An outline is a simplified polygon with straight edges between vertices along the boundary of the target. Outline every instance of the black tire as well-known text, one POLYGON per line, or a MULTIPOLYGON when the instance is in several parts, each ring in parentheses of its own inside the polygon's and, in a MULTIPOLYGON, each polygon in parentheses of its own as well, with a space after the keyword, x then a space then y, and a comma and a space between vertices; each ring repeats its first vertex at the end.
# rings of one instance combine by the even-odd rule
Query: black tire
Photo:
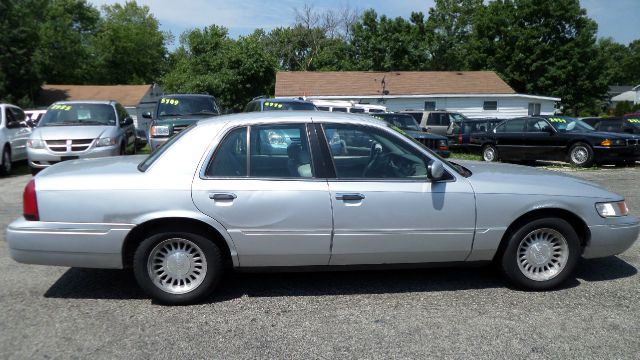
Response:
POLYGON ((123 143, 120 148, 120 151, 119 155, 122 156, 126 155, 126 144, 123 143))
POLYGON ((3 149, 2 156, 0 160, 0 175, 7 176, 11 174, 12 167, 11 156, 11 152, 8 146, 5 146, 3 149))
MULTIPOLYGON (((216 287, 221 277, 223 260, 219 249, 217 245, 201 235, 187 232, 162 232, 150 236, 140 243, 134 254, 133 267, 135 276, 138 283, 145 292, 160 303, 172 305, 185 305, 199 302, 207 298, 216 287), (188 276, 181 275, 185 286, 193 285, 193 288, 181 293, 173 293, 155 282, 149 270, 149 263, 154 262, 156 271, 156 278, 159 282, 161 277, 157 276, 157 272, 164 272, 161 267, 167 268, 167 273, 173 270, 180 272, 184 271, 185 266, 184 261, 173 258, 173 264, 169 263, 171 255, 157 250, 172 246, 175 241, 194 244, 204 259, 204 271, 201 260, 200 269, 203 273, 200 279, 201 273, 190 273, 200 278, 192 283, 187 283, 188 276), (152 254, 158 254, 165 257, 166 261, 158 262, 158 257, 152 254)), ((192 264, 197 255, 190 258, 190 265, 188 271, 197 267, 192 264)), ((165 283, 166 287, 176 288, 175 283, 171 284, 165 283)), ((188 250, 184 250, 182 257, 188 255, 188 250)), ((165 280, 172 279, 171 274, 165 280)), ((177 285, 182 286, 182 282, 177 285)))
POLYGON ((580 256, 581 245, 577 233, 569 223, 559 218, 540 218, 524 224, 511 235, 500 259, 500 266, 507 279, 518 288, 529 290, 547 290, 558 286, 564 282, 573 272, 580 256), (561 246, 563 238, 567 247, 561 246), (541 269, 539 273, 535 273, 535 269, 541 269), (538 238, 538 246, 534 248, 536 242, 538 238), (564 256, 557 255, 564 251, 564 256))
POLYGON ((573 165, 581 167, 591 167, 594 163, 594 152, 591 146, 585 143, 581 142, 577 142, 571 146, 569 150, 568 155, 569 162, 573 165))
POLYGON ((498 161, 498 152, 495 146, 491 144, 486 144, 482 149, 482 157, 484 161, 490 162, 494 162, 498 161))

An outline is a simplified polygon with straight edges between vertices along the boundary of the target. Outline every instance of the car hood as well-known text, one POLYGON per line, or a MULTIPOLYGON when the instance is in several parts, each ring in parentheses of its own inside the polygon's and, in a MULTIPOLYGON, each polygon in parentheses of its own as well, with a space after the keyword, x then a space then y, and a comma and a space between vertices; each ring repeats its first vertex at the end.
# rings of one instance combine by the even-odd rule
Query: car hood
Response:
POLYGON ((419 139, 431 139, 442 140, 446 140, 448 139, 444 136, 426 132, 409 130, 403 130, 405 133, 414 138, 419 139))
POLYGON ((196 115, 171 117, 166 117, 158 118, 154 120, 154 125, 189 125, 200 120, 209 118, 213 117, 210 113, 205 115, 201 116, 196 115))
POLYGON ((73 139, 94 139, 105 136, 109 136, 107 133, 114 129, 114 126, 89 126, 85 125, 83 126, 50 126, 36 127, 32 133, 31 138, 36 139, 50 140, 73 139))
POLYGON ((552 171, 520 165, 471 161, 454 161, 469 169, 473 174, 468 178, 476 193, 491 194, 501 194, 508 193, 512 194, 533 195, 568 196, 596 198, 615 200, 622 200, 621 196, 606 190, 594 183, 568 175, 559 171, 552 171))

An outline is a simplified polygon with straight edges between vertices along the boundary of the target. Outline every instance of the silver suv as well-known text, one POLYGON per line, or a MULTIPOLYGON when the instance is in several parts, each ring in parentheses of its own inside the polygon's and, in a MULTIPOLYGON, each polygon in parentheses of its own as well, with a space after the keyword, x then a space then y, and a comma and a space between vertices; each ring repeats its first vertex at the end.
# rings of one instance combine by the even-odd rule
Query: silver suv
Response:
POLYGON ((447 130, 451 122, 466 120, 467 118, 461 114, 442 110, 431 111, 417 110, 406 110, 399 113, 411 115, 419 123, 421 128, 426 131, 445 136, 447 135, 447 130))
POLYGON ((73 101, 69 102, 57 102, 50 106, 45 115, 33 131, 27 143, 27 150, 29 165, 33 174, 49 166, 62 161, 83 158, 92 158, 110 156, 123 155, 128 152, 134 154, 136 150, 136 139, 133 121, 122 105, 114 101, 73 101))
POLYGON ((0 175, 10 175, 12 168, 12 162, 26 159, 26 143, 32 130, 26 125, 25 118, 25 114, 19 107, 8 104, 0 104, 0 175))

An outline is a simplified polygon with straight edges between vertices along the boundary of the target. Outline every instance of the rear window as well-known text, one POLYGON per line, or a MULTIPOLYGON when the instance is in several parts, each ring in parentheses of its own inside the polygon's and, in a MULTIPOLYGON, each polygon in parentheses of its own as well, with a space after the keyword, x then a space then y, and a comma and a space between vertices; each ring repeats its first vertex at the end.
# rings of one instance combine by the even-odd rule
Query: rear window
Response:
POLYGON ((195 123, 180 132, 176 135, 169 139, 166 143, 161 146, 157 148, 144 160, 138 166, 138 171, 144 172, 165 152, 176 142, 183 136, 198 125, 195 123))

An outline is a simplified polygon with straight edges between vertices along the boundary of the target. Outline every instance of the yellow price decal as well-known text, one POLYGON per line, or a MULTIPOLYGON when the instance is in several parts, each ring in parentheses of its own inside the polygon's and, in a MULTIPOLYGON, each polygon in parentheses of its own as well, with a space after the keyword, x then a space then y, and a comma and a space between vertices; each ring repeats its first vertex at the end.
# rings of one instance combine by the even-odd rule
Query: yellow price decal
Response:
POLYGON ((631 118, 627 120, 630 122, 633 123, 640 123, 640 119, 635 118, 631 118))
POLYGON ((278 108, 282 108, 284 106, 280 103, 272 102, 265 102, 264 105, 266 107, 278 108))
POLYGON ((568 122, 564 119, 560 118, 549 118, 547 119, 551 122, 560 123, 565 123, 568 122))
POLYGON ((56 104, 58 105, 54 105, 50 108, 53 110, 57 110, 68 111, 72 109, 72 106, 68 105, 64 105, 56 104))
POLYGON ((175 99, 162 98, 160 101, 161 105, 162 104, 174 105, 175 106, 179 104, 179 100, 175 99))

